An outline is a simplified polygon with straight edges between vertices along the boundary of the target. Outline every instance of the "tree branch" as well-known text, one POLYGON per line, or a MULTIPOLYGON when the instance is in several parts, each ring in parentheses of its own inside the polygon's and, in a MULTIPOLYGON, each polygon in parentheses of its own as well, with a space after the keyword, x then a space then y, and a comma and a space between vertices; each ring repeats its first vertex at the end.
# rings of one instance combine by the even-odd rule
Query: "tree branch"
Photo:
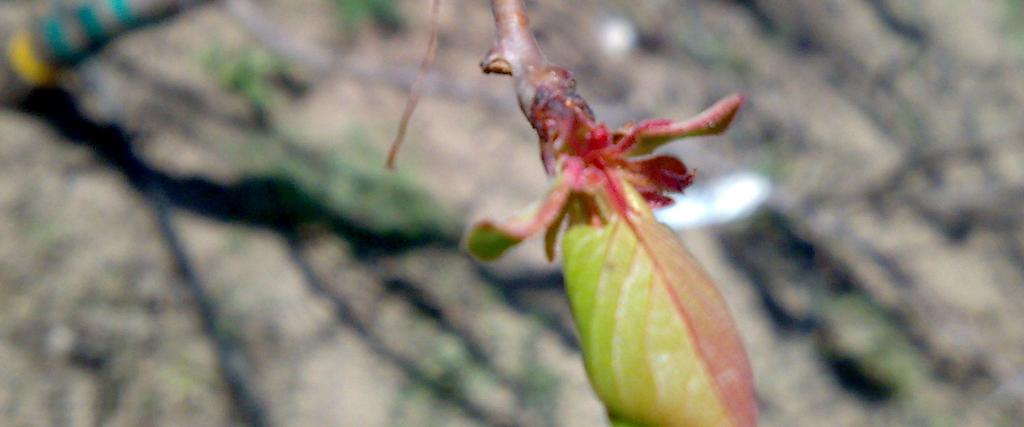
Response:
POLYGON ((529 29, 529 23, 522 0, 494 0, 491 5, 495 16, 497 32, 497 38, 494 46, 482 63, 485 72, 507 74, 518 76, 527 74, 530 69, 541 69, 548 66, 548 61, 541 51, 529 29))
POLYGON ((481 63, 481 67, 485 73, 507 74, 513 77, 520 108, 540 137, 541 156, 548 174, 554 174, 555 157, 565 137, 575 131, 581 122, 592 124, 593 114, 586 101, 575 92, 576 83, 570 72, 564 68, 550 63, 542 52, 529 28, 529 22, 522 0, 491 0, 496 26, 496 41, 481 63))

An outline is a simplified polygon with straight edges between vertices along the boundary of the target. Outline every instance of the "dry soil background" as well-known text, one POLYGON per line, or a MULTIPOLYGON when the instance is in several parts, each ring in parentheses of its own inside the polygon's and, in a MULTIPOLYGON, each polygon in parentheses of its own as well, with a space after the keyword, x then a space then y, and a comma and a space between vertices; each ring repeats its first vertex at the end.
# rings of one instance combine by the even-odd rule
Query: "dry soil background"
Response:
MULTIPOLYGON (((509 80, 481 75, 476 65, 494 34, 487 1, 447 0, 443 3, 441 51, 396 176, 382 171, 383 157, 427 37, 426 5, 421 1, 397 1, 399 24, 340 21, 328 0, 266 0, 257 2, 291 46, 320 46, 340 58, 328 72, 268 52, 224 5, 215 3, 118 42, 84 65, 63 90, 36 93, 20 107, 0 110, 0 426, 199 426, 259 424, 277 426, 395 426, 460 425, 595 426, 605 422, 584 376, 556 268, 543 262, 537 241, 495 265, 478 265, 458 250, 458 237, 469 220, 522 207, 542 192, 544 181, 532 132, 514 106, 509 80)), ((1020 1, 897 0, 567 1, 529 1, 536 30, 550 57, 576 71, 582 92, 611 124, 648 117, 686 118, 725 93, 742 91, 751 99, 728 136, 679 144, 678 152, 706 178, 749 168, 771 175, 779 190, 764 211, 740 224, 685 232, 682 237, 714 275, 733 309, 754 365, 764 426, 878 425, 967 426, 1018 425, 1024 414, 1024 81, 1024 8, 1020 1), (637 47, 622 58, 603 55, 598 37, 605 19, 625 19, 639 31, 637 47)), ((0 3, 0 25, 5 32, 41 8, 39 0, 0 3)))

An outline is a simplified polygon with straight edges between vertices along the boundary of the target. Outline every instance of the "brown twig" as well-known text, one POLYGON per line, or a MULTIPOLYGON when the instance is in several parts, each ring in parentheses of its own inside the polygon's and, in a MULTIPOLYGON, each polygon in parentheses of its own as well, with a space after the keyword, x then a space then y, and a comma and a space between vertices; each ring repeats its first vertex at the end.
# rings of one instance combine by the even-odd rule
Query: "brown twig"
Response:
POLYGON ((523 111, 532 122, 531 109, 536 100, 537 91, 544 86, 561 86, 572 90, 576 86, 571 76, 565 69, 551 64, 541 50, 529 28, 529 22, 522 0, 492 0, 492 6, 497 31, 494 45, 480 64, 484 72, 511 75, 515 81, 517 97, 523 111))
POLYGON ((575 92, 576 83, 570 72, 564 68, 550 63, 541 50, 529 28, 529 22, 522 0, 491 0, 496 26, 496 41, 481 63, 481 67, 485 73, 507 74, 513 77, 520 108, 540 137, 542 159, 549 174, 554 174, 554 157, 559 148, 560 141, 572 131, 580 119, 593 119, 593 114, 587 102, 575 92))
POLYGON ((525 113, 533 100, 535 89, 541 82, 542 73, 549 68, 550 64, 542 52, 529 28, 529 22, 522 0, 493 0, 492 4, 497 32, 495 43, 480 65, 485 72, 511 75, 516 81, 516 87, 521 106, 525 113))

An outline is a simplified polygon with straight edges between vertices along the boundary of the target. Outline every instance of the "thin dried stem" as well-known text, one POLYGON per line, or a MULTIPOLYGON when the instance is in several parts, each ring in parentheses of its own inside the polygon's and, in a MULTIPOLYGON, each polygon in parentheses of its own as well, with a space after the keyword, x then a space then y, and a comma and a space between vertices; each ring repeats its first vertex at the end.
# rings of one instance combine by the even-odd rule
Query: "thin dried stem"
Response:
POLYGON ((438 44, 438 31, 439 10, 440 0, 433 0, 431 6, 431 33, 427 51, 423 59, 416 79, 412 86, 408 100, 399 125, 398 133, 390 148, 387 159, 387 167, 394 170, 397 155, 407 132, 408 124, 422 94, 423 81, 426 75, 435 58, 438 44))

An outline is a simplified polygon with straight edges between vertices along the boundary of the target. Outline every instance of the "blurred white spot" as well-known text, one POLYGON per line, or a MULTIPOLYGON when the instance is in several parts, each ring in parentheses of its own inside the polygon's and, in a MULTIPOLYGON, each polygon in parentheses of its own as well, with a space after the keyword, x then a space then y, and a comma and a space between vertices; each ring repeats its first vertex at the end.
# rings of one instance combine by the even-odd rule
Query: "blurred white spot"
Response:
POLYGON ((656 211, 655 215, 657 219, 675 229, 685 229, 725 223, 741 219, 751 214, 769 198, 773 187, 768 179, 761 175, 751 172, 740 172, 719 178, 707 184, 694 186, 686 190, 685 194, 672 196, 676 203, 672 206, 656 211))
POLYGON ((637 42, 638 36, 636 29, 632 22, 625 18, 620 16, 610 16, 602 19, 599 25, 599 36, 601 51, 608 57, 614 59, 620 59, 626 56, 635 46, 637 42))
POLYGON ((46 354, 54 358, 61 358, 70 353, 75 343, 76 337, 74 331, 64 325, 58 325, 48 331, 45 341, 46 354))

